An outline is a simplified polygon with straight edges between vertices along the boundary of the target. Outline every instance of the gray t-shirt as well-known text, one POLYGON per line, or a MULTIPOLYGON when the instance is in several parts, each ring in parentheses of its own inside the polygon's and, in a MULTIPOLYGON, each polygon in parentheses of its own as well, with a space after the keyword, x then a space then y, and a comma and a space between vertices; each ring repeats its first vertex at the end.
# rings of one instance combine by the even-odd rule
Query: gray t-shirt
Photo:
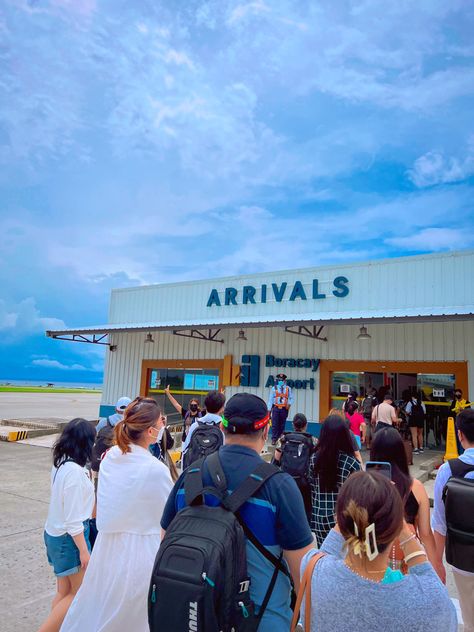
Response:
MULTIPOLYGON (((320 549, 328 554, 317 562, 312 578, 311 632, 340 632, 346 630, 352 632, 394 632, 406 631, 421 632, 457 632, 457 620, 455 608, 449 597, 446 589, 428 562, 419 564, 411 568, 408 575, 398 582, 384 584, 374 583, 353 573, 343 562, 344 538, 332 529, 320 549)), ((314 550, 303 558, 301 568, 302 574, 314 550)), ((304 604, 301 611, 304 616, 304 604)))

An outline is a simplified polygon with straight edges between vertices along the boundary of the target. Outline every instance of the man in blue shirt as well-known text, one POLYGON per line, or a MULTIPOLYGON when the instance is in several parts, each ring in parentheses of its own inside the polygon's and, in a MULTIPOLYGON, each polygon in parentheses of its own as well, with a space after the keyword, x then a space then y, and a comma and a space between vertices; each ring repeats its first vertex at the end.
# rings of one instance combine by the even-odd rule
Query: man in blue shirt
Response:
MULTIPOLYGON (((313 546, 313 537, 307 522, 302 497, 292 477, 280 471, 267 481, 256 494, 243 505, 239 512, 246 525, 263 546, 277 558, 282 552, 296 587, 299 585, 299 571, 301 559, 313 546)), ((264 447, 268 434, 269 416, 265 402, 257 396, 245 393, 239 393, 231 398, 225 407, 222 426, 225 436, 225 444, 218 452, 227 483, 229 492, 236 490, 261 462, 260 453, 264 447)), ((270 599, 259 627, 259 632, 275 632, 289 629, 291 621, 290 596, 290 583, 288 577, 280 571, 270 599)), ((247 566, 251 581, 250 592, 257 609, 261 606, 274 572, 274 565, 247 539, 247 566)), ((165 532, 177 512, 186 505, 183 484, 184 473, 178 480, 166 504, 161 523, 165 532)), ((203 469, 204 486, 212 485, 212 480, 205 463, 203 469)), ((214 496, 205 495, 206 505, 216 505, 218 501, 214 496)))
MULTIPOLYGON (((445 508, 442 496, 444 487, 453 474, 448 461, 439 468, 435 482, 434 495, 434 507, 431 522, 436 544, 437 552, 441 560, 444 552, 447 530, 445 508)), ((452 567, 453 575, 459 595, 460 606, 463 616, 465 632, 474 632, 474 573, 452 567)), ((459 413, 456 419, 456 425, 458 438, 465 451, 459 458, 462 463, 474 466, 474 410, 466 409, 459 413)), ((465 479, 474 479, 474 470, 465 474, 465 479)))
POLYGON ((277 383, 271 389, 270 396, 268 402, 268 409, 271 413, 272 425, 272 445, 276 445, 278 440, 284 431, 286 420, 288 416, 290 408, 293 403, 293 396, 292 389, 286 383, 287 376, 284 373, 276 374, 277 383))

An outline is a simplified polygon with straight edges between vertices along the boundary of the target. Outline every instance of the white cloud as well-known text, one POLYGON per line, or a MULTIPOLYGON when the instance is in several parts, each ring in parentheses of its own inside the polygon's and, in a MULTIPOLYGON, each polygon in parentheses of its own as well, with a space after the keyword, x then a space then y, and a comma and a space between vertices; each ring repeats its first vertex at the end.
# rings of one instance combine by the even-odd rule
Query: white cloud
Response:
POLYGON ((48 329, 61 329, 66 327, 65 323, 60 319, 46 316, 42 316, 37 308, 34 298, 30 297, 12 305, 7 305, 6 301, 0 298, 0 330, 5 334, 24 337, 36 333, 43 332, 48 329))
POLYGON ((67 365, 62 363, 57 360, 53 360, 46 358, 32 360, 31 365, 36 366, 54 369, 58 369, 68 371, 93 371, 94 369, 84 367, 83 365, 74 363, 74 364, 67 365))
POLYGON ((402 237, 392 238, 385 239, 385 243, 407 251, 425 251, 425 252, 466 248, 473 244, 473 238, 463 230, 447 228, 437 228, 427 228, 413 234, 402 237))
POLYGON ((408 173, 409 177, 415 185, 421 188, 441 184, 461 181, 466 179, 474 174, 474 136, 469 140, 467 153, 464 158, 446 157, 442 152, 429 152, 420 157, 415 161, 414 166, 408 173))
POLYGON ((233 25, 241 21, 246 17, 269 13, 271 12, 270 7, 263 2, 258 1, 239 4, 231 10, 230 14, 227 21, 228 25, 233 25))

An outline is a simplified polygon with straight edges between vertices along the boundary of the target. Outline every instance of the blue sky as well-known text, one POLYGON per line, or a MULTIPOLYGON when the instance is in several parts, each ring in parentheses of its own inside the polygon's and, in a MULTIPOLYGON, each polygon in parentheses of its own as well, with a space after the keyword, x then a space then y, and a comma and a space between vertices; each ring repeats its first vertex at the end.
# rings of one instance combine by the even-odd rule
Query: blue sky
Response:
POLYGON ((110 288, 118 287, 473 247, 474 165, 474 4, 468 0, 334 1, 243 1, 3 0, 0 10, 0 372, 2 378, 100 381, 103 351, 91 346, 45 340, 44 329, 106 322, 110 288))

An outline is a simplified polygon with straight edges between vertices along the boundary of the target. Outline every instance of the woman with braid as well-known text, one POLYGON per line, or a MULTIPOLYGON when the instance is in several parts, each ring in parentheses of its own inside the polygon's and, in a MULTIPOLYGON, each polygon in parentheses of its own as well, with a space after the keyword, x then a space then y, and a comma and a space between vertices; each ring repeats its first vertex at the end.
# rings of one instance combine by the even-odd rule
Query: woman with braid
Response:
POLYGON ((398 632, 402 630, 415 630, 419 632, 457 632, 456 612, 446 590, 428 560, 422 545, 404 520, 404 508, 400 494, 387 477, 375 472, 356 472, 349 477, 339 492, 336 508, 337 526, 329 533, 320 550, 308 553, 302 560, 302 575, 307 568, 311 587, 310 632, 339 632, 343 630, 354 632, 398 632), (398 537, 408 569, 408 576, 390 568, 389 558, 393 543, 398 537))

